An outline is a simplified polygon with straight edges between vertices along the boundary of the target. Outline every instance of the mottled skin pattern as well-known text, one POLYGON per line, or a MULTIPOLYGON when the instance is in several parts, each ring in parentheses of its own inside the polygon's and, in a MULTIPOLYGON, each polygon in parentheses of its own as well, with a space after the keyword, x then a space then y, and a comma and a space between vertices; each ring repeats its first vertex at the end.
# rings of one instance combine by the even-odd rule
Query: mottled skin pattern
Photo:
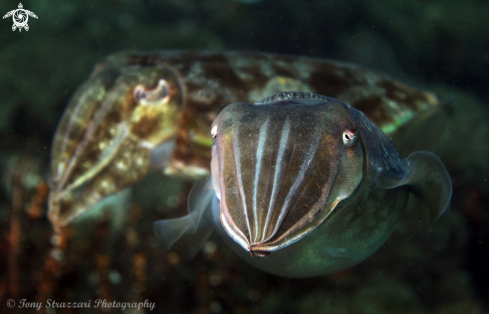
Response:
POLYGON ((154 51, 121 53, 109 57, 97 65, 87 82, 81 86, 71 101, 60 123, 54 139, 51 164, 51 187, 49 216, 55 227, 68 224, 105 198, 126 188, 142 179, 154 163, 166 168, 167 173, 193 178, 208 175, 211 153, 210 125, 225 105, 238 101, 253 102, 280 91, 293 90, 323 94, 343 100, 360 109, 385 132, 392 132, 398 125, 406 123, 417 113, 438 105, 436 97, 432 94, 415 90, 388 78, 353 65, 326 60, 258 53, 209 53, 178 51, 154 51), (154 151, 162 144, 166 144, 164 153, 154 151), (175 147, 171 146, 176 136, 175 147))
POLYGON ((157 51, 142 53, 123 53, 112 56, 98 65, 99 69, 108 66, 124 67, 130 65, 144 65, 150 67, 160 64, 170 65, 180 73, 185 86, 185 102, 172 161, 172 172, 204 171, 209 168, 210 152, 209 148, 211 144, 209 133, 211 124, 224 106, 236 102, 255 102, 281 91, 299 90, 305 92, 312 92, 340 99, 360 110, 383 130, 389 133, 398 125, 407 122, 414 113, 438 105, 438 100, 434 94, 416 90, 389 78, 354 65, 330 60, 260 53, 208 53, 181 51, 157 51))
POLYGON ((174 88, 179 85, 178 78, 167 68, 159 66, 151 69, 132 66, 119 69, 109 68, 97 75, 80 87, 66 110, 55 135, 52 151, 51 170, 51 184, 49 216, 54 225, 63 225, 75 219, 89 208, 109 196, 122 190, 140 180, 147 172, 149 168, 153 149, 162 143, 173 140, 181 113, 181 88, 174 88), (159 86, 159 79, 164 76, 171 86, 159 86), (171 96, 159 97, 161 91, 171 96), (148 92, 146 86, 152 89, 148 92))

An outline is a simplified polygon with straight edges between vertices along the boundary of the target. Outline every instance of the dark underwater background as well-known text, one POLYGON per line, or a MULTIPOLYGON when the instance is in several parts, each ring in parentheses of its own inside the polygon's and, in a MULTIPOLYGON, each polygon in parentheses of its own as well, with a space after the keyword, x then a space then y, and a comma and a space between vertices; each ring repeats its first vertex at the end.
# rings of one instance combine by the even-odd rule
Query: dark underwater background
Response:
MULTIPOLYGON (((41 302, 48 300, 84 302, 97 299, 115 300, 119 302, 155 302, 158 313, 489 313, 489 20, 489 2, 481 0, 384 1, 201 0, 130 1, 22 1, 22 5, 40 18, 29 18, 30 31, 12 31, 12 18, 0 20, 0 153, 2 181, 0 199, 0 313, 36 312, 36 309, 7 308, 7 300, 41 302), (65 250, 74 252, 56 265, 47 255, 64 253, 48 251, 50 238, 45 202, 23 195, 20 181, 31 180, 38 196, 46 193, 39 182, 47 177, 51 141, 61 115, 73 92, 88 76, 95 63, 115 51, 171 49, 259 51, 333 59, 359 64, 421 89, 435 91, 441 101, 454 106, 451 114, 461 116, 451 128, 464 131, 468 138, 445 142, 445 155, 459 163, 473 163, 472 170, 455 178, 451 209, 432 229, 420 224, 415 213, 406 213, 405 221, 381 249, 362 264, 338 274, 310 279, 288 279, 265 274, 245 264, 235 256, 215 237, 195 259, 191 260, 154 243, 148 208, 132 204, 130 223, 114 236, 110 221, 100 219, 74 232, 65 250), (18 246, 11 248, 15 236, 18 246)), ((191 184, 183 180, 154 177, 164 180, 162 190, 174 196, 172 207, 177 208, 191 184)), ((119 313, 120 309, 94 309, 40 309, 46 313, 119 313)), ((1 15, 18 7, 18 1, 0 1, 1 15)), ((433 131, 429 125, 417 135, 420 141, 433 131)))

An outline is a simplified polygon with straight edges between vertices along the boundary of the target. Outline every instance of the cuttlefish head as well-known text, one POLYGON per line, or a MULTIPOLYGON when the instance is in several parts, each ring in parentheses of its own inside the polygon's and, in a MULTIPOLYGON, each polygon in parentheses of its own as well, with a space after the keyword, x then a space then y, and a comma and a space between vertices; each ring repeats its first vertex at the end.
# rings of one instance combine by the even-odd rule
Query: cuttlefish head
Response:
POLYGON ((72 98, 58 126, 53 142, 51 161, 51 184, 48 215, 55 228, 65 226, 75 221, 82 215, 99 206, 108 206, 102 202, 117 194, 143 178, 154 162, 154 153, 163 147, 171 151, 181 115, 184 93, 183 85, 177 71, 167 65, 107 65, 101 64, 94 71, 89 80, 82 85, 72 98))
POLYGON ((364 155, 356 124, 350 113, 350 106, 336 99, 310 93, 292 92, 282 92, 256 103, 237 103, 227 106, 214 121, 211 130, 214 141, 212 152, 212 186, 220 203, 220 220, 227 234, 243 248, 253 255, 264 256, 300 240, 333 214, 338 203, 352 195, 363 178, 364 155))

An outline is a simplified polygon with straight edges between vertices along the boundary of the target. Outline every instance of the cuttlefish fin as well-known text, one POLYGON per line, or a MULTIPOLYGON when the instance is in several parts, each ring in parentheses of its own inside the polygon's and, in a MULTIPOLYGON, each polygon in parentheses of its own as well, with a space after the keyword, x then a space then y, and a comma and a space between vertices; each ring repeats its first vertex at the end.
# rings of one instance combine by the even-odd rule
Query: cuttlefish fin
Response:
POLYGON ((202 248, 213 231, 212 222, 204 214, 211 204, 214 193, 210 179, 197 182, 193 187, 188 198, 188 204, 189 214, 183 217, 172 219, 161 220, 154 223, 153 227, 156 237, 167 244, 168 249, 173 248, 177 251, 190 258, 194 257, 202 248))
POLYGON ((429 215, 430 220, 434 222, 447 210, 452 194, 452 186, 450 177, 445 167, 439 158, 434 153, 420 151, 413 153, 403 160, 404 167, 407 171, 407 185, 411 193, 410 193, 408 206, 417 209, 425 210, 429 215))

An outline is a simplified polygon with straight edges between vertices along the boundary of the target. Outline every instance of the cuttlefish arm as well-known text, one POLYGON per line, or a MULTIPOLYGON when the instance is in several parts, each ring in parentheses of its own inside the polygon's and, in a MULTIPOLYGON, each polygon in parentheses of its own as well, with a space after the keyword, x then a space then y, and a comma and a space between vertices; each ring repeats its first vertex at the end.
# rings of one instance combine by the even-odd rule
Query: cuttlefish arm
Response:
POLYGON ((195 254, 210 234, 211 222, 232 249, 252 265, 269 272, 292 277, 306 277, 337 271, 358 263, 376 250, 389 236, 401 212, 405 209, 409 193, 409 206, 425 208, 434 220, 446 210, 451 196, 451 183, 448 173, 439 159, 431 153, 417 152, 402 160, 388 138, 359 111, 336 99, 309 93, 292 92, 275 95, 255 104, 238 103, 226 107, 214 122, 211 132, 214 139, 211 168, 213 177, 195 187, 189 196, 189 215, 182 218, 155 222, 155 234, 170 246, 174 244, 191 245, 190 253, 195 254), (199 229, 205 230, 205 236, 198 237, 199 229), (252 256, 265 256, 254 260, 252 256))

